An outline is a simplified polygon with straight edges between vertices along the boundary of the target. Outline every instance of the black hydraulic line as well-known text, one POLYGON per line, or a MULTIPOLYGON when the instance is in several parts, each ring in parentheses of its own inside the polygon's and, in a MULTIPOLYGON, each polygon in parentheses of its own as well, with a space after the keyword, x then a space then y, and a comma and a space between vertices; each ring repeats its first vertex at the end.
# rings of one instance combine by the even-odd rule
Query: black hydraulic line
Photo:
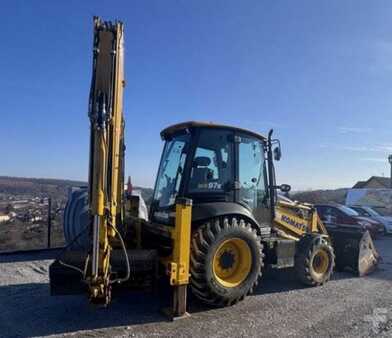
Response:
POLYGON ((268 134, 267 145, 267 154, 268 170, 269 190, 270 208, 272 221, 274 219, 275 215, 275 193, 276 195, 275 186, 275 180, 274 169, 272 151, 272 139, 273 129, 271 129, 268 134))

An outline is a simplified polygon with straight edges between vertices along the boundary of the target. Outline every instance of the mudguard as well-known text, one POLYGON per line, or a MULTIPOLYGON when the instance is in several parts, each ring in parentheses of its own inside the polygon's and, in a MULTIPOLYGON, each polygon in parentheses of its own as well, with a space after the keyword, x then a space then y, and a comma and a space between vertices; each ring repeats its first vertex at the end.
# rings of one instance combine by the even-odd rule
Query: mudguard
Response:
POLYGON ((254 225, 259 235, 269 235, 271 230, 270 225, 266 223, 260 224, 254 217, 251 211, 243 206, 237 203, 231 202, 216 202, 212 203, 202 203, 194 204, 192 210, 192 223, 198 223, 204 220, 216 217, 228 215, 240 215, 248 219, 250 223, 254 225))

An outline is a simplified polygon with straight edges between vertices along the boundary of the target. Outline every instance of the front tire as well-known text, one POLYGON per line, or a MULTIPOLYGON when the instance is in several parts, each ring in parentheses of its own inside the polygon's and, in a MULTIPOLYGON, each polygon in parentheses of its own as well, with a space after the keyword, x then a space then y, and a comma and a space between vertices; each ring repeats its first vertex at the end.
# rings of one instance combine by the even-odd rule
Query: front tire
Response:
POLYGON ((194 232, 192 240, 191 261, 191 289, 194 295, 206 304, 217 306, 226 306, 234 304, 252 292, 257 285, 263 266, 263 248, 260 237, 247 221, 241 218, 233 217, 229 218, 220 218, 212 219, 201 226, 194 232))
POLYGON ((321 236, 315 235, 309 235, 304 237, 299 241, 295 261, 295 268, 298 279, 305 285, 314 286, 318 286, 327 282, 332 275, 335 263, 335 257, 333 249, 329 242, 321 236))

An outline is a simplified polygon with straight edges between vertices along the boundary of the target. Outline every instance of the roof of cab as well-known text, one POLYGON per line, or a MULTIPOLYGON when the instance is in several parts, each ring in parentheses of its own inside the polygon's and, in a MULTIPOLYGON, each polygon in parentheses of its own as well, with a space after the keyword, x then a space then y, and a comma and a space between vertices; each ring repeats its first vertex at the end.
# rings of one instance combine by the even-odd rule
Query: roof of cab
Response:
POLYGON ((219 128, 231 130, 239 132, 244 133, 262 140, 262 141, 266 141, 267 139, 265 136, 249 130, 232 126, 220 124, 216 124, 211 122, 189 121, 185 122, 172 125, 162 130, 160 134, 163 140, 174 134, 182 130, 190 129, 195 128, 219 128))

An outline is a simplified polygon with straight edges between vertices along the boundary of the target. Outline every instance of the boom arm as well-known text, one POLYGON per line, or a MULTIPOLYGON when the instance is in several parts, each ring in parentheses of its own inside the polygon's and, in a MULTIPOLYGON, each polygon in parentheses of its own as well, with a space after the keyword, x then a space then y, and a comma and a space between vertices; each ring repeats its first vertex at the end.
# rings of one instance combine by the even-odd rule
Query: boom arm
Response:
POLYGON ((110 294, 109 277, 111 243, 117 232, 116 225, 121 218, 122 213, 123 183, 124 142, 123 99, 124 76, 123 65, 123 24, 119 22, 105 22, 95 16, 94 25, 93 68, 89 102, 89 116, 91 125, 90 140, 89 185, 89 209, 92 221, 93 236, 92 249, 91 274, 87 279, 90 286, 91 297, 95 299, 104 299, 106 303, 110 294))

